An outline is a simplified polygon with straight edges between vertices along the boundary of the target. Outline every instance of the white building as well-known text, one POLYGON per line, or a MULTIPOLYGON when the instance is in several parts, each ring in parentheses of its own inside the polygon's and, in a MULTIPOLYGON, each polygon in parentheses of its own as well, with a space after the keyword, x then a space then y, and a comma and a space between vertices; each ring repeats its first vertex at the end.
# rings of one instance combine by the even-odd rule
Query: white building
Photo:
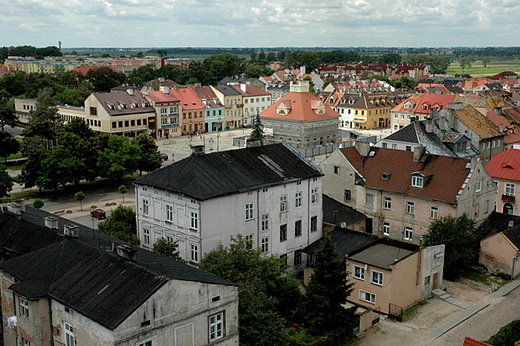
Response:
POLYGON ((231 237, 241 234, 253 241, 254 247, 261 248, 265 253, 287 258, 287 263, 297 271, 306 263, 306 258, 301 249, 320 238, 322 233, 322 173, 315 165, 302 156, 293 148, 283 143, 249 148, 204 154, 203 149, 187 158, 144 176, 136 180, 137 221, 138 235, 142 246, 149 249, 161 238, 178 242, 181 257, 196 265, 204 255, 220 246, 230 246, 231 237))

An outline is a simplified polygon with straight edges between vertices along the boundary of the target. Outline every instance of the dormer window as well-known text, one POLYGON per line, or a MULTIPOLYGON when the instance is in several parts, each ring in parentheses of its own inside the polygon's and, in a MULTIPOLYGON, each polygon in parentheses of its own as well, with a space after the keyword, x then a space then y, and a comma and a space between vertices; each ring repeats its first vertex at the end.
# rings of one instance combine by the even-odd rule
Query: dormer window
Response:
POLYGON ((382 173, 382 180, 388 180, 390 178, 391 174, 387 173, 382 173))
POLYGON ((412 187, 414 187, 423 188, 424 186, 424 176, 423 176, 419 174, 415 174, 413 175, 412 176, 412 187))

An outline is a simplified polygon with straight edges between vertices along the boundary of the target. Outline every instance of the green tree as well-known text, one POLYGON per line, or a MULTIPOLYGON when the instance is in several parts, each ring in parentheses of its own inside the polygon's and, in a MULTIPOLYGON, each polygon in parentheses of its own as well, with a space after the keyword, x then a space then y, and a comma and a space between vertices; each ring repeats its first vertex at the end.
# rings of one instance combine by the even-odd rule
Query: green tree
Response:
POLYGON ((62 123, 61 119, 57 116, 57 109, 53 107, 49 108, 40 108, 33 112, 27 127, 24 129, 23 136, 28 137, 40 136, 50 140, 54 140, 59 131, 61 131, 62 127, 62 123))
POLYGON ((232 77, 240 75, 243 71, 243 67, 242 60, 236 54, 228 53, 222 53, 206 58, 202 64, 203 74, 198 81, 206 85, 215 85, 225 77, 232 77))
POLYGON ((307 73, 312 73, 318 66, 321 62, 321 58, 317 53, 309 51, 299 51, 292 55, 290 65, 294 68, 299 68, 305 65, 307 73))
POLYGON ((153 246, 153 252, 157 253, 161 255, 165 256, 180 262, 184 262, 184 260, 180 257, 178 249, 178 242, 173 242, 164 238, 161 238, 155 242, 153 246))
POLYGON ((0 127, 1 131, 4 131, 5 126, 9 126, 13 127, 15 126, 17 122, 17 118, 12 108, 8 107, 6 102, 2 101, 0 101, 0 127))
POLYGON ((520 320, 515 320, 500 329, 498 332, 485 342, 488 344, 496 346, 513 346, 517 345, 517 342, 520 338, 520 320))
POLYGON ((129 138, 127 137, 116 135, 110 135, 106 146, 99 154, 97 165, 99 169, 100 176, 115 181, 120 181, 126 175, 132 174, 139 168, 139 162, 141 158, 141 154, 139 146, 131 143, 129 138))
POLYGON ((401 90, 413 90, 418 84, 416 81, 410 78, 404 76, 390 82, 388 83, 396 88, 396 89, 401 90))
POLYGON ((474 56, 466 56, 459 59, 459 64, 461 68, 463 71, 467 68, 471 68, 472 66, 472 62, 473 64, 476 60, 474 56))
POLYGON ((0 166, 0 199, 8 195, 12 188, 13 184, 12 178, 9 175, 7 171, 5 166, 0 166))
POLYGON ((383 62, 389 64, 393 64, 397 65, 401 63, 402 58, 400 54, 394 53, 386 53, 388 54, 384 54, 379 57, 380 62, 383 62))
POLYGON ((86 75, 93 87, 94 91, 99 92, 109 92, 111 88, 121 85, 126 79, 126 77, 123 73, 115 71, 109 67, 105 66, 89 70, 86 75))
POLYGON ((40 199, 35 199, 33 203, 33 207, 37 209, 39 209, 43 207, 44 206, 44 202, 40 199))
POLYGON ((459 276, 473 264, 478 253, 478 243, 474 234, 475 230, 474 221, 464 214, 460 217, 448 216, 439 218, 431 223, 428 232, 424 238, 424 245, 427 246, 445 244, 444 272, 444 277, 448 279, 454 279, 459 276))
POLYGON ((49 142, 50 141, 40 136, 36 136, 32 137, 25 137, 22 142, 20 148, 22 155, 28 159, 23 165, 21 175, 19 176, 20 182, 24 184, 26 188, 35 186, 37 180, 41 171, 41 158, 48 150, 49 142))
POLYGON ((98 227, 100 231, 124 241, 138 246, 139 242, 137 237, 136 216, 135 211, 130 207, 119 205, 114 210, 104 221, 100 223, 98 227))
POLYGON ((119 186, 118 191, 118 192, 122 194, 123 198, 123 204, 124 202, 124 196, 128 191, 128 189, 126 185, 123 184, 119 186))
POLYGON ((266 258, 259 249, 253 250, 251 241, 240 235, 233 239, 229 248, 222 247, 207 254, 200 263, 200 268, 242 285, 239 295, 239 317, 241 345, 257 345, 261 346, 284 345, 295 345, 291 342, 288 330, 290 326, 288 319, 292 317, 297 305, 301 302, 301 296, 297 282, 286 275, 283 260, 272 256, 266 258))
POLYGON ((490 62, 491 61, 489 57, 486 57, 482 59, 482 63, 484 68, 487 68, 487 66, 490 62))
POLYGON ((37 179, 36 180, 36 185, 41 188, 52 190, 56 192, 60 186, 64 186, 68 183, 78 184, 82 178, 85 167, 83 163, 77 158, 71 155, 70 151, 62 145, 58 145, 43 153, 41 160, 41 170, 37 179))
POLYGON ((305 317, 311 334, 328 340, 328 344, 341 345, 353 335, 353 328, 357 320, 351 310, 345 309, 342 305, 347 302, 347 297, 353 292, 353 284, 347 281, 346 261, 337 253, 329 236, 324 236, 321 242, 321 246, 315 254, 315 266, 308 285, 306 289, 305 310, 305 317))
POLYGON ((150 172, 160 168, 162 164, 162 160, 156 144, 152 137, 146 134, 142 133, 136 137, 132 139, 131 143, 138 146, 140 150, 140 159, 138 163, 137 168, 139 171, 139 175, 142 175, 142 172, 150 172))
POLYGON ((264 132, 263 131, 263 125, 261 121, 261 119, 258 113, 256 114, 255 120, 252 126, 252 130, 250 136, 248 137, 252 140, 259 140, 262 146, 264 144, 265 136, 264 132))
POLYGON ((3 157, 5 161, 7 161, 7 157, 13 154, 15 154, 19 152, 20 147, 19 143, 13 135, 7 132, 2 130, 1 132, 0 130, 0 157, 3 157))
POLYGON ((80 191, 74 194, 74 199, 80 202, 80 210, 82 210, 82 202, 85 198, 86 196, 84 192, 80 191))

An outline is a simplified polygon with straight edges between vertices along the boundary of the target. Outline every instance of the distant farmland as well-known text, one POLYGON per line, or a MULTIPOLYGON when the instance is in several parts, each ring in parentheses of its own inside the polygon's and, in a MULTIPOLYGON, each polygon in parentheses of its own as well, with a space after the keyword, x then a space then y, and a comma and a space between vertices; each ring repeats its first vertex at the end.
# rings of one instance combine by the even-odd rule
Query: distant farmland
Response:
POLYGON ((511 59, 509 60, 491 60, 487 65, 487 67, 484 67, 481 60, 477 60, 476 62, 472 63, 472 67, 462 70, 458 60, 454 60, 449 67, 447 71, 448 74, 468 74, 474 77, 484 77, 491 76, 498 73, 505 71, 512 71, 516 73, 520 74, 520 60, 516 59, 511 59))

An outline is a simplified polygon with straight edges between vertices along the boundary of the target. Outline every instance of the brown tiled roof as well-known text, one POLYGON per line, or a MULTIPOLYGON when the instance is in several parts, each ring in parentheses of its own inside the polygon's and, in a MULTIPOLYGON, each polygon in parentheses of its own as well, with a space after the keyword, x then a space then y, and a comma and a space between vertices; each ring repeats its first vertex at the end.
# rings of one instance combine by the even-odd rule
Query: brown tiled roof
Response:
POLYGON ((471 130, 477 134, 481 139, 493 138, 494 137, 501 136, 502 134, 497 126, 485 116, 483 115, 472 106, 467 106, 460 110, 455 111, 456 117, 463 123, 471 130))
POLYGON ((288 120, 307 121, 329 118, 340 117, 339 113, 327 106, 325 106, 325 114, 319 115, 314 111, 321 102, 316 96, 308 92, 289 92, 260 114, 260 117, 265 118, 288 119, 288 120), (291 110, 287 115, 279 115, 277 112, 277 108, 280 103, 284 103, 287 108, 291 110))
POLYGON ((424 154, 419 163, 413 160, 414 152, 374 147, 370 150, 375 154, 365 157, 361 156, 355 147, 339 149, 345 157, 366 180, 366 187, 426 198, 429 198, 455 204, 462 186, 469 173, 469 168, 465 167, 471 160, 449 157, 424 154), (411 187, 411 178, 413 172, 418 172, 427 177, 424 188, 411 187), (383 174, 390 175, 387 180, 382 179, 383 174))
POLYGON ((101 92, 93 94, 98 100, 100 105, 106 110, 108 114, 112 116, 133 114, 154 113, 155 109, 150 105, 149 101, 145 99, 142 93, 138 91, 135 91, 130 94, 127 92, 123 92, 105 93, 101 92))
POLYGON ((470 337, 465 337, 465 339, 463 345, 464 346, 492 346, 492 345, 479 341, 470 337))

